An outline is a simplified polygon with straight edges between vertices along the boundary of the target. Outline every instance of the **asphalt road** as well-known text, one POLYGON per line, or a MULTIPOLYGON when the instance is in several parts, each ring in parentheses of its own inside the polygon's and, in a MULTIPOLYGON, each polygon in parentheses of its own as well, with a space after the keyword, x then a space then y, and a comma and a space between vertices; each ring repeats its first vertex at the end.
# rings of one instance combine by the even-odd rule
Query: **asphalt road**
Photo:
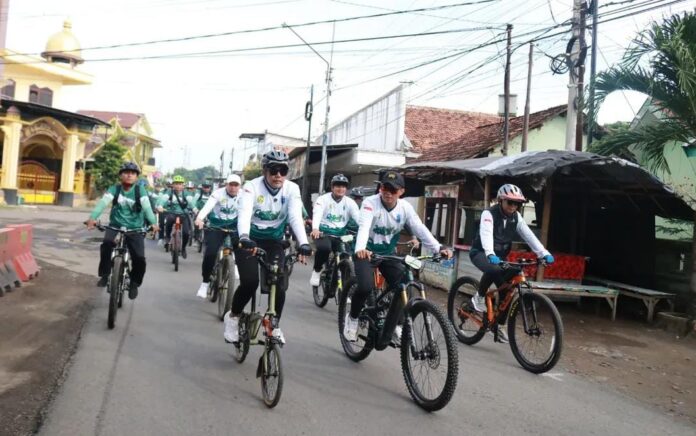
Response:
MULTIPOLYGON (((151 242, 147 246, 148 272, 138 300, 125 302, 113 331, 106 328, 107 294, 102 293, 86 327, 66 379, 44 421, 41 435, 185 435, 276 434, 280 435, 415 434, 580 434, 585 435, 694 434, 696 429, 598 384, 564 372, 562 362, 552 373, 540 377, 519 368, 508 347, 493 343, 489 337, 473 348, 459 344, 460 380, 452 402, 442 412, 425 413, 411 401, 404 383, 396 349, 376 352, 360 364, 347 360, 338 341, 335 304, 331 301, 323 310, 314 306, 308 284, 309 268, 297 265, 292 277, 282 325, 288 343, 282 351, 286 379, 281 402, 273 411, 266 408, 261 401, 260 384, 254 375, 261 347, 253 347, 245 364, 235 363, 230 346, 222 340, 222 323, 216 319, 216 305, 194 297, 200 281, 200 255, 193 254, 183 261, 179 273, 173 272, 168 256, 151 242)), ((82 215, 66 213, 58 225, 37 230, 36 244, 44 255, 77 270, 96 270, 97 244, 88 238, 96 236, 78 229, 82 215), (63 232, 58 243, 51 232, 63 232)))

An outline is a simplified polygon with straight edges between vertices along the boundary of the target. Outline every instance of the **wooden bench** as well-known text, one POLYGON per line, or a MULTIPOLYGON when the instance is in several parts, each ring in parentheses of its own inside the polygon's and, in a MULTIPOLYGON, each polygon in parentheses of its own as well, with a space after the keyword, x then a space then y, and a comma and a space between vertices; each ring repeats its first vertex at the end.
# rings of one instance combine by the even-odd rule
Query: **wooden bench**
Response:
POLYGON ((622 295, 628 297, 640 299, 645 305, 648 311, 647 316, 647 321, 652 322, 654 315, 654 309, 657 303, 661 300, 666 300, 670 306, 670 310, 674 312, 674 302, 675 294, 648 289, 623 283, 591 276, 584 278, 588 281, 600 284, 616 290, 622 295))
POLYGON ((543 281, 544 282, 533 281, 529 282, 536 292, 548 295, 583 297, 604 298, 609 305, 612 311, 612 321, 615 321, 619 292, 615 289, 603 286, 585 285, 578 283, 543 281))

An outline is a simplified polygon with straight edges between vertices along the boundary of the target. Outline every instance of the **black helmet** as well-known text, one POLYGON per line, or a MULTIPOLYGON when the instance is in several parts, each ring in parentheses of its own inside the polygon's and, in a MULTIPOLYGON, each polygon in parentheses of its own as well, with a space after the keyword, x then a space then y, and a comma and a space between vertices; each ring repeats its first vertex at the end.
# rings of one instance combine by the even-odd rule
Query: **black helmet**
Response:
POLYGON ((139 167, 136 163, 132 162, 126 162, 120 167, 119 171, 119 175, 125 171, 135 171, 139 176, 141 172, 139 167))
POLYGON ((276 150, 271 150, 263 155, 262 160, 262 166, 265 168, 272 165, 284 165, 289 167, 289 156, 284 151, 276 150))
POLYGON ((208 181, 204 181, 201 185, 201 188, 210 188, 212 187, 212 183, 208 181))
POLYGON ((344 175, 339 173, 339 174, 334 175, 331 180, 331 186, 336 185, 345 185, 346 187, 349 185, 349 181, 347 177, 344 175))

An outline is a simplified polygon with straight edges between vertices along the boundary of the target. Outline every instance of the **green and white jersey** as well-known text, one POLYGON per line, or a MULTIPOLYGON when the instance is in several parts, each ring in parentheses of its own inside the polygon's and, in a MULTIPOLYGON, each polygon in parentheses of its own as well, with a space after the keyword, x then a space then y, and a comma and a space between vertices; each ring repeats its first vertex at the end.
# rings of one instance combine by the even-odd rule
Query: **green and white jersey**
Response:
POLYGON ((307 244, 307 238, 303 224, 301 195, 298 185, 286 180, 275 195, 271 195, 264 182, 264 177, 262 176, 245 183, 242 189, 239 204, 238 231, 240 235, 248 235, 253 239, 279 240, 283 239, 285 226, 288 222, 300 244, 307 244))
POLYGON ((205 205, 214 191, 212 191, 208 193, 206 193, 201 190, 199 190, 194 197, 195 208, 199 210, 202 210, 205 205))
POLYGON ((394 207, 389 211, 381 201, 381 195, 377 194, 364 199, 360 212, 359 228, 356 240, 355 251, 366 249, 378 254, 390 255, 395 253, 401 230, 407 225, 416 237, 422 241, 426 247, 435 252, 440 251, 441 245, 422 222, 411 205, 406 201, 399 199, 394 207))
MULTIPOLYGON (((140 212, 136 211, 135 186, 131 186, 127 191, 122 186, 116 205, 111 208, 109 225, 112 227, 125 228, 129 230, 135 230, 142 229, 145 225, 145 219, 150 224, 155 224, 156 221, 147 192, 144 188, 140 188, 140 202, 141 208, 140 212)), ((118 185, 114 185, 107 190, 99 201, 90 215, 90 219, 95 220, 99 218, 107 206, 113 205, 113 200, 116 195, 118 185)))
POLYGON ((238 220, 238 202, 239 196, 230 196, 227 192, 225 186, 212 192, 206 203, 197 215, 197 219, 203 220, 207 217, 211 226, 237 230, 238 220))
POLYGON ((193 196, 183 191, 177 194, 174 190, 166 190, 160 196, 160 201, 158 205, 164 208, 165 212, 177 214, 183 214, 193 209, 195 205, 193 196))
POLYGON ((340 236, 345 235, 347 231, 346 227, 351 219, 356 221, 359 220, 359 210, 357 205, 354 200, 346 196, 342 197, 338 202, 333 198, 332 193, 327 193, 318 197, 313 206, 313 215, 312 224, 313 230, 318 230, 329 235, 340 236))

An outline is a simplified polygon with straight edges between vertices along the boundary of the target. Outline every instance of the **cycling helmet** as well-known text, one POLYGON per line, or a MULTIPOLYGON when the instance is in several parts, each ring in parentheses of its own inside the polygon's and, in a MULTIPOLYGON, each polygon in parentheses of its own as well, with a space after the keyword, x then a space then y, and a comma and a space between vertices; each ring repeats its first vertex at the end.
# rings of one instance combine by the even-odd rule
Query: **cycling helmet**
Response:
POLYGON ((289 156, 283 151, 277 150, 273 150, 264 154, 262 158, 262 166, 265 168, 272 165, 284 165, 289 167, 289 156))
POLYGON ((498 200, 504 199, 514 201, 522 202, 526 202, 527 200, 524 196, 520 188, 515 185, 511 184, 505 184, 499 188, 497 195, 498 200))
POLYGON ((185 183, 185 179, 184 177, 180 175, 173 176, 172 183, 185 183))
POLYGON ((195 188, 195 183, 192 181, 188 181, 186 185, 186 188, 193 189, 191 188, 195 188))
POLYGON ((123 163, 119 170, 119 176, 122 172, 129 171, 135 171, 139 176, 141 172, 139 167, 136 163, 132 162, 127 162, 123 163))
POLYGON ((331 186, 336 185, 345 185, 346 187, 349 185, 349 181, 347 177, 344 175, 339 173, 339 174, 334 175, 332 179, 331 180, 331 186))
POLYGON ((201 188, 210 188, 212 187, 212 183, 206 181, 201 184, 201 188))

